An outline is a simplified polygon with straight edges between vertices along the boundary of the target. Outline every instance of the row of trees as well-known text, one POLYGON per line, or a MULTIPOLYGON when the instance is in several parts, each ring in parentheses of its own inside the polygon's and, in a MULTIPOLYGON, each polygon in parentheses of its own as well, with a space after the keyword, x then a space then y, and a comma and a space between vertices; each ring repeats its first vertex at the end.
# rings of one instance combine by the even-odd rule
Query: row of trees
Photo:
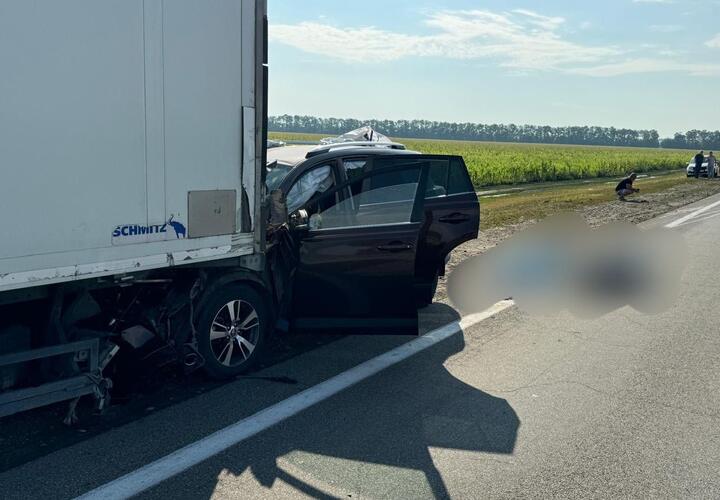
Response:
POLYGON ((680 133, 676 133, 673 138, 665 138, 660 141, 661 147, 666 148, 691 149, 720 149, 720 131, 692 130, 684 134, 680 133))
POLYGON ((698 149, 720 149, 720 131, 691 131, 685 134, 675 134, 674 138, 660 140, 658 132, 654 130, 619 129, 612 127, 578 126, 559 127, 505 124, 454 123, 423 120, 371 120, 363 121, 355 119, 327 118, 291 115, 269 117, 269 130, 277 132, 318 133, 332 135, 340 134, 368 124, 380 132, 393 137, 508 142, 619 146, 679 148, 698 149))

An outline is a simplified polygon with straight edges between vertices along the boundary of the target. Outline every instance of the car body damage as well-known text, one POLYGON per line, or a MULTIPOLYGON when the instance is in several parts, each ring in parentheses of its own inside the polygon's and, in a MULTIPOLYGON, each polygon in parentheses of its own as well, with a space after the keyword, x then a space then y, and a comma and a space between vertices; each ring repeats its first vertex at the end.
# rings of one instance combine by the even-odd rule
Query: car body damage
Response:
POLYGON ((451 250, 478 235, 479 205, 463 160, 453 156, 424 155, 405 150, 395 143, 358 144, 354 142, 304 148, 300 159, 292 161, 289 146, 272 148, 286 156, 281 162, 270 155, 266 170, 283 169, 265 179, 267 192, 261 211, 264 223, 262 252, 253 252, 249 240, 233 240, 231 245, 161 255, 164 266, 138 266, 136 272, 116 272, 39 287, 12 291, 0 295, 0 336, 4 345, 0 357, 0 416, 71 398, 65 422, 76 422, 76 402, 82 395, 95 395, 98 409, 106 408, 111 392, 131 393, 143 376, 167 366, 189 373, 202 368, 214 378, 227 378, 252 369, 261 357, 271 335, 307 330, 347 334, 418 334, 417 309, 432 302, 438 277, 443 275, 451 250))

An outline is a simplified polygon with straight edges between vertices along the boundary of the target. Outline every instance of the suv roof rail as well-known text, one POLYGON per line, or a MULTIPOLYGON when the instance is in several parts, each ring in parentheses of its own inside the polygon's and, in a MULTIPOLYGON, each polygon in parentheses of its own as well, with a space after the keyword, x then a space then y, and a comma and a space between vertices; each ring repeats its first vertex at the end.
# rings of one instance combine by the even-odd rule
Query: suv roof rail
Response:
POLYGON ((392 142, 380 142, 358 141, 351 142, 343 142, 321 145, 308 152, 305 157, 308 158, 339 148, 356 147, 383 147, 398 150, 404 150, 407 148, 403 144, 392 142))

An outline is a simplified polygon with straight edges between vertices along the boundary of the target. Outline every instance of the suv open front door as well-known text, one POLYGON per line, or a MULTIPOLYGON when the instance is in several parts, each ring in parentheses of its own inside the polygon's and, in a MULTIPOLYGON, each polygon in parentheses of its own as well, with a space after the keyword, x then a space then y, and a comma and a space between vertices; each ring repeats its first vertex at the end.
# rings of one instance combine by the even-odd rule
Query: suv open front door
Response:
POLYGON ((417 312, 413 295, 414 274, 423 214, 422 207, 428 168, 421 162, 405 163, 401 169, 374 169, 344 182, 304 206, 309 216, 309 227, 293 229, 298 249, 298 262, 294 282, 292 328, 299 329, 338 328, 339 332, 417 334, 417 312))

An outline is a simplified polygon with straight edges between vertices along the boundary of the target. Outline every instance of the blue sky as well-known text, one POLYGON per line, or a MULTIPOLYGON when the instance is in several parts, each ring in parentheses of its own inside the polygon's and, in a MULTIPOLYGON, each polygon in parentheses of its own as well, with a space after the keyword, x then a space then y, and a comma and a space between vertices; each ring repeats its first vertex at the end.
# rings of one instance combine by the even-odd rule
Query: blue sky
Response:
POLYGON ((600 2, 557 0, 534 1, 400 0, 365 0, 357 2, 314 0, 268 0, 270 27, 270 113, 362 118, 412 119, 548 125, 593 125, 657 129, 663 136, 695 128, 720 129, 720 0, 607 0, 600 2))

